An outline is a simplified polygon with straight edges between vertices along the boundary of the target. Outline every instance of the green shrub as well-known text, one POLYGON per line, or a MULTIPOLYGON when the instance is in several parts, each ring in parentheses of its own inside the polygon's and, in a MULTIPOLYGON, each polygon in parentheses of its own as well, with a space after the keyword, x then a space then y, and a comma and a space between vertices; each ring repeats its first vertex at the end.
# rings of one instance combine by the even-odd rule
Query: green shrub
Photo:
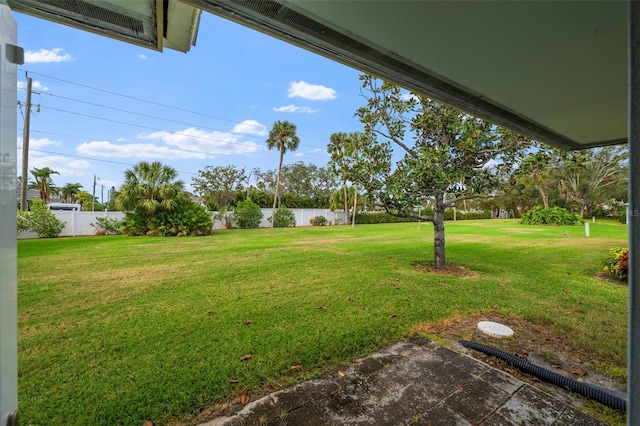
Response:
POLYGON ((212 217, 204 207, 189 200, 180 200, 176 209, 159 213, 160 225, 157 230, 164 236, 201 236, 210 234, 212 227, 212 217))
POLYGON ((127 212, 120 227, 120 231, 124 234, 130 236, 193 236, 210 235, 212 226, 212 218, 205 208, 186 199, 178 201, 177 207, 173 210, 160 210, 153 214, 149 214, 139 208, 132 212, 127 212))
POLYGON ((624 248, 613 248, 610 249, 608 258, 603 263, 605 273, 606 272, 614 279, 626 281, 628 278, 629 254, 628 249, 624 248))
MULTIPOLYGON (((296 222, 294 213, 289 209, 285 206, 279 206, 275 211, 273 219, 273 225, 275 228, 292 227, 296 227, 296 222)), ((268 220, 271 221, 272 217, 269 217, 268 220)))
POLYGON ((361 213, 356 216, 356 224, 368 224, 389 223, 412 222, 417 222, 417 219, 394 216, 387 213, 361 213))
POLYGON ((310 224, 313 226, 324 226, 326 225, 328 221, 327 220, 324 216, 317 216, 310 219, 310 224))
POLYGON ((258 228, 263 217, 262 211, 259 206, 249 199, 238 202, 236 207, 234 210, 234 214, 237 225, 241 228, 258 228))
POLYGON ((29 231, 37 233, 39 237, 51 238, 59 236, 62 231, 65 227, 65 223, 57 219, 57 218, 48 208, 41 199, 34 199, 31 205, 31 210, 27 212, 23 211, 18 211, 17 226, 19 231, 29 231))
POLYGON ((536 207, 528 211, 522 215, 521 224, 536 225, 575 225, 584 223, 584 219, 575 213, 571 213, 565 209, 558 206, 547 209, 541 206, 536 206, 536 207))
POLYGON ((28 231, 29 229, 28 217, 29 213, 28 211, 20 210, 18 210, 17 219, 17 231, 20 232, 28 231))
POLYGON ((137 209, 132 212, 126 212, 121 224, 120 228, 120 232, 125 235, 130 236, 137 236, 146 235, 147 231, 147 216, 141 209, 137 209))
POLYGON ((96 230, 96 234, 103 235, 116 234, 120 234, 120 228, 122 225, 122 221, 116 218, 96 217, 96 224, 92 223, 91 224, 96 230))

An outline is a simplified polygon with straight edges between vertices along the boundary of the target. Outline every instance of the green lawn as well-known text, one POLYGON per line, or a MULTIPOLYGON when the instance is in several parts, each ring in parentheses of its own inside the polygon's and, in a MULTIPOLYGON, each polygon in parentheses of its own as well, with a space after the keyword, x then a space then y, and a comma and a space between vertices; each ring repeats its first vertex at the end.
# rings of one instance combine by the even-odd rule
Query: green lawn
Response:
POLYGON ((431 225, 403 224, 317 227, 217 231, 214 236, 193 238, 131 238, 119 236, 23 240, 18 241, 19 311, 19 395, 21 423, 29 425, 140 425, 147 419, 159 425, 197 412, 205 406, 230 399, 245 389, 256 389, 279 383, 286 385, 368 353, 389 342, 407 336, 418 323, 479 311, 521 316, 572 336, 568 343, 575 348, 589 348, 612 365, 626 366, 627 288, 593 278, 611 247, 627 246, 627 227, 603 220, 591 225, 591 238, 584 237, 584 227, 537 227, 521 225, 511 220, 446 222, 447 258, 478 273, 473 279, 442 276, 417 271, 412 265, 432 259, 433 233, 431 225), (245 354, 252 354, 250 361, 239 360, 245 354), (290 368, 301 364, 300 372, 290 368))

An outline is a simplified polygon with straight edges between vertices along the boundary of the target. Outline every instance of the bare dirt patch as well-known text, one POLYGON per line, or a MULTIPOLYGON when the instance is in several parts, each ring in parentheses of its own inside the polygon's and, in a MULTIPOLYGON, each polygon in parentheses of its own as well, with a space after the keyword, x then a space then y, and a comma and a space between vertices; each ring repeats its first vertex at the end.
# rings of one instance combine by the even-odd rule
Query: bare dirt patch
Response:
POLYGON ((595 278, 603 281, 618 285, 624 286, 628 286, 628 282, 627 281, 619 280, 612 278, 608 273, 604 272, 600 272, 596 274, 595 273, 595 278))
POLYGON ((464 347, 457 341, 462 340, 472 341, 496 348, 519 357, 539 366, 574 379, 621 392, 626 392, 626 384, 622 379, 605 376, 598 367, 604 362, 598 355, 588 350, 570 346, 570 336, 554 331, 550 327, 528 321, 520 317, 478 313, 466 316, 459 316, 436 322, 419 324, 416 328, 416 332, 423 333, 445 346, 449 346, 456 351, 465 353, 536 387, 573 406, 586 411, 609 424, 624 424, 625 415, 521 372, 510 364, 497 358, 464 347), (506 325, 514 330, 514 336, 507 338, 497 338, 485 334, 477 328, 478 321, 493 321, 506 325))
POLYGON ((456 264, 447 264, 444 270, 435 269, 432 265, 415 263, 414 267, 418 272, 433 273, 439 275, 451 276, 460 277, 475 277, 479 275, 470 269, 460 265, 456 264))

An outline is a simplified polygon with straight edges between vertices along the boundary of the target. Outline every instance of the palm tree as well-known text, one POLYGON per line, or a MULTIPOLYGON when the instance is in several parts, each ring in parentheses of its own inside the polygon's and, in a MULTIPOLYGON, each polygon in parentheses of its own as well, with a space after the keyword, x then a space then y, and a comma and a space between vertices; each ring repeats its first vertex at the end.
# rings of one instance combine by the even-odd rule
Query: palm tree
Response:
POLYGON ((271 227, 273 228, 276 207, 277 203, 281 172, 284 154, 287 151, 294 151, 298 148, 300 140, 296 133, 296 125, 287 121, 276 121, 269 133, 269 136, 266 142, 269 150, 276 148, 278 148, 280 152, 279 163, 275 189, 273 206, 273 210, 271 218, 271 227))
POLYGON ((53 174, 60 174, 56 171, 55 171, 48 167, 45 167, 40 169, 36 168, 32 169, 31 173, 34 177, 35 183, 31 185, 39 190, 40 196, 44 203, 47 203, 53 190, 54 190, 53 183, 51 176, 53 174))
POLYGON ((177 206, 177 199, 185 197, 184 182, 177 179, 177 171, 171 167, 162 164, 158 161, 149 163, 143 161, 134 166, 132 170, 125 170, 125 181, 116 198, 116 205, 125 210, 132 210, 140 208, 147 214, 151 215, 160 210, 174 210, 177 206))
POLYGON ((84 211, 88 211, 91 206, 95 201, 95 200, 94 196, 86 191, 82 190, 80 190, 74 194, 74 198, 79 201, 81 207, 84 211))
POLYGON ((347 133, 341 132, 331 134, 327 152, 331 155, 330 166, 342 181, 343 191, 342 199, 346 225, 350 224, 349 202, 348 200, 347 185, 349 166, 346 152, 350 137, 347 133))
POLYGON ((67 183, 59 190, 66 203, 71 203, 75 200, 79 198, 75 195, 77 195, 83 187, 80 183, 67 183))

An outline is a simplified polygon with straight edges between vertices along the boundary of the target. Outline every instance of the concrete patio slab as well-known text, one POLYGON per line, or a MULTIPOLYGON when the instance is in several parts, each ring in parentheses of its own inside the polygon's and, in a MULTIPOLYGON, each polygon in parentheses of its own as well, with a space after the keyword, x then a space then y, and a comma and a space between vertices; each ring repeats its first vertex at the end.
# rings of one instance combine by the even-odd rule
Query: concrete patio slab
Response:
POLYGON ((598 426, 604 424, 530 385, 469 356, 454 351, 422 338, 414 338, 384 348, 365 358, 360 359, 338 373, 306 381, 286 389, 269 394, 240 408, 231 408, 200 426, 289 425, 319 426, 330 425, 415 425, 483 425, 487 426, 534 425, 575 425, 598 426))

